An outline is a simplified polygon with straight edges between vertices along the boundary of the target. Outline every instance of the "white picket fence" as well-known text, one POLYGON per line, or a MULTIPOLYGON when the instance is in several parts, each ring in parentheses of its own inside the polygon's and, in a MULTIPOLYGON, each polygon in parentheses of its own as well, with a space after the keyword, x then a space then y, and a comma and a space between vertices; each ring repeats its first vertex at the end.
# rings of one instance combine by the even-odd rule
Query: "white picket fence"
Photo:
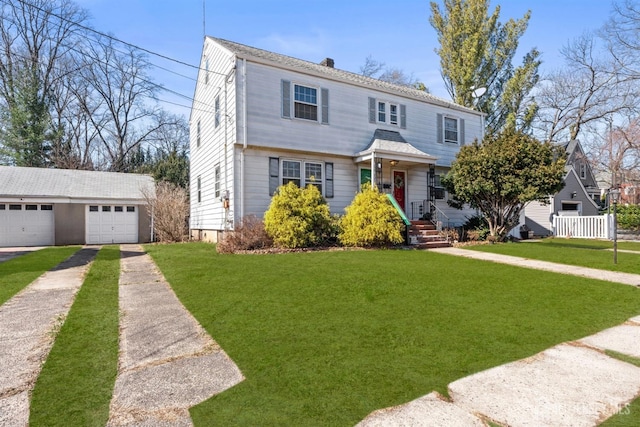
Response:
POLYGON ((554 236, 559 237, 597 239, 611 239, 613 236, 613 215, 609 214, 595 216, 553 216, 553 224, 554 236))

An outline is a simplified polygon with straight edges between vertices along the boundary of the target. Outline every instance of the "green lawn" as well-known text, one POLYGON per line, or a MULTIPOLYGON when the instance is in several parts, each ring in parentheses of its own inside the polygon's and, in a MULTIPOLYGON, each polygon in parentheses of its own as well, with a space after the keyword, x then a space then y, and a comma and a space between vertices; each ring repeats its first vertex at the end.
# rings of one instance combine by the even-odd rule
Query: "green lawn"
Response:
MULTIPOLYGON (((247 380, 190 410, 196 425, 353 425, 375 409, 403 403, 435 390, 445 394, 447 384, 466 375, 531 355, 559 343, 584 337, 640 314, 640 289, 626 286, 421 251, 368 251, 320 252, 274 255, 218 255, 212 245, 200 243, 146 246, 183 303, 238 365, 247 380)), ((640 423, 640 415, 636 411, 628 418, 640 423)))
POLYGON ((467 246, 465 248, 479 251, 497 253, 566 264, 615 271, 640 274, 640 242, 619 242, 618 247, 617 264, 613 264, 613 243, 609 241, 579 239, 547 238, 540 241, 524 241, 500 244, 467 246), (620 252, 624 250, 638 251, 633 253, 620 252))
POLYGON ((30 417, 30 426, 104 426, 108 420, 110 402, 117 373, 118 351, 118 288, 120 251, 118 247, 110 246, 101 249, 94 261, 50 352, 36 383, 32 398, 30 417))
POLYGON ((3 304, 41 275, 69 257, 80 248, 74 245, 73 247, 53 247, 31 252, 4 262, 0 264, 0 305, 3 304))

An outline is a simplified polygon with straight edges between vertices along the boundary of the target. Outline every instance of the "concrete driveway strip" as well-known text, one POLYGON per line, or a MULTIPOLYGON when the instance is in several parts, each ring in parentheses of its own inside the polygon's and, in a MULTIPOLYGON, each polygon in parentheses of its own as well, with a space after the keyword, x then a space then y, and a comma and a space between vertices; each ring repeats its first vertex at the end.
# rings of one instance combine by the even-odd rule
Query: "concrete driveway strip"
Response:
POLYGON ((512 426, 594 426, 615 414, 624 410, 627 404, 640 395, 640 368, 605 355, 593 349, 571 344, 560 344, 531 357, 480 372, 453 382, 449 386, 449 393, 455 404, 470 412, 480 413, 501 424, 512 426))
POLYGON ((429 249, 430 252, 435 252, 500 263, 514 265, 522 267, 578 276, 630 285, 640 287, 640 275, 636 274, 602 270, 543 261, 536 260, 525 258, 499 254, 471 250, 458 248, 449 247, 447 248, 439 248, 429 249))
POLYGON ((23 290, 0 307, 0 426, 28 426, 29 406, 30 395, 36 380, 54 342, 55 334, 63 322, 84 279, 85 274, 98 249, 88 247, 79 251, 50 271, 46 272, 23 290))
POLYGON ((120 285, 120 342, 119 371, 111 404, 108 426, 192 426, 187 409, 241 382, 244 378, 235 364, 182 305, 148 254, 138 245, 122 245, 120 285))
POLYGON ((474 415, 447 401, 435 391, 405 404, 390 408, 383 409, 375 411, 370 414, 362 421, 355 426, 358 427, 394 427, 398 426, 427 427, 449 427, 454 426, 485 427, 486 425, 483 421, 474 415))

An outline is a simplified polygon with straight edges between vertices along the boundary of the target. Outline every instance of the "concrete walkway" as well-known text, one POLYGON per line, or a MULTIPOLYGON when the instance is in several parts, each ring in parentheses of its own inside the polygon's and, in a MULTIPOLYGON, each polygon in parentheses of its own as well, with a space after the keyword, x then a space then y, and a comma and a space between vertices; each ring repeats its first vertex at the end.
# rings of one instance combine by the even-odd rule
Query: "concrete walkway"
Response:
POLYGON ((488 261, 553 272, 619 283, 640 287, 640 274, 635 274, 602 270, 584 267, 568 265, 513 256, 471 250, 458 248, 449 247, 447 248, 439 248, 429 249, 430 252, 434 252, 488 261))
POLYGON ((56 332, 62 324, 84 279, 85 273, 97 252, 97 248, 86 248, 80 250, 52 270, 45 273, 0 307, 0 426, 27 426, 29 418, 29 405, 30 395, 36 380, 53 344, 56 332))
POLYGON ((152 260, 139 245, 122 245, 120 288, 121 329, 119 371, 111 404, 108 426, 192 426, 188 408, 235 385, 244 379, 239 369, 182 305, 152 260))
MULTIPOLYGON (((640 359, 640 315, 620 325, 573 342, 560 344, 528 358, 489 369, 455 381, 448 386, 450 400, 434 392, 402 405, 372 412, 357 426, 487 426, 489 421, 507 426, 586 426, 595 426, 617 413, 629 413, 628 403, 640 396, 640 368, 607 356, 603 350, 612 350, 640 359)), ((639 286, 640 275, 604 271, 455 248, 443 248, 430 251, 562 273, 639 286)))

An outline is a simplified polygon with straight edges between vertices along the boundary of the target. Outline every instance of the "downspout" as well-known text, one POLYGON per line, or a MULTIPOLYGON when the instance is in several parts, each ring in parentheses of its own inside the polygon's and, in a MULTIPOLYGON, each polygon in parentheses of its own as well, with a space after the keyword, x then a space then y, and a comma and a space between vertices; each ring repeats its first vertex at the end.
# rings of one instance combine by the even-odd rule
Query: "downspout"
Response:
POLYGON ((245 151, 247 148, 247 105, 246 72, 246 59, 242 59, 242 115, 243 128, 242 133, 243 146, 241 152, 240 190, 240 218, 243 218, 245 214, 245 151))
POLYGON ((225 104, 223 121, 224 119, 224 186, 225 190, 222 194, 224 210, 224 230, 229 230, 229 197, 228 174, 229 167, 228 166, 228 123, 229 119, 228 112, 228 87, 229 81, 233 78, 233 74, 236 69, 235 65, 225 77, 224 86, 224 99, 225 104))

